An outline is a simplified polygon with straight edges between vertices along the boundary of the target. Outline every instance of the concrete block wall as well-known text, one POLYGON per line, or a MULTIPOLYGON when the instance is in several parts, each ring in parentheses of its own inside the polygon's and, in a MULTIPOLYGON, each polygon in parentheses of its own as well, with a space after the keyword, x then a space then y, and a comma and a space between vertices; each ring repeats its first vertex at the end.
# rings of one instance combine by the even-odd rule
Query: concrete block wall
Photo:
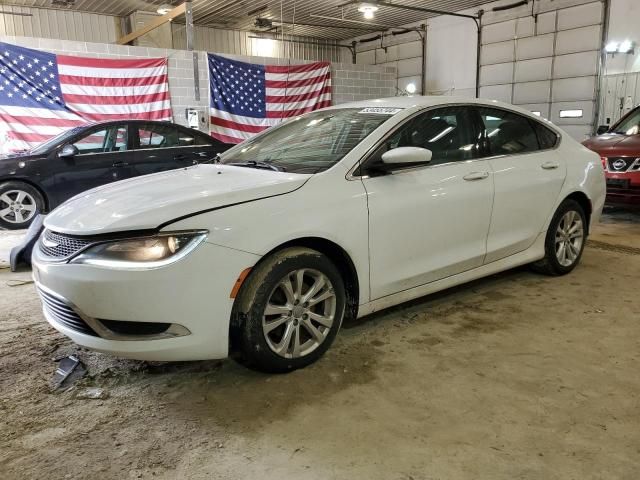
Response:
MULTIPOLYGON (((126 46, 110 44, 48 39, 17 36, 0 36, 0 41, 53 53, 118 59, 135 58, 168 57, 169 88, 174 122, 186 125, 186 108, 190 107, 202 109, 208 119, 209 97, 208 68, 206 52, 197 52, 199 68, 199 86, 200 100, 195 100, 195 85, 193 73, 193 53, 189 51, 146 47, 126 46)), ((332 63, 333 104, 384 97, 395 96, 396 75, 395 68, 370 65, 356 65, 345 63, 332 63)), ((287 64, 291 59, 264 57, 249 57, 233 55, 225 56, 243 61, 265 65, 272 64, 287 64)), ((291 60, 296 63, 310 63, 310 61, 291 60)))
POLYGON ((385 97, 391 97, 396 95, 396 69, 392 67, 344 63, 332 63, 332 83, 333 87, 332 98, 334 104, 385 97))

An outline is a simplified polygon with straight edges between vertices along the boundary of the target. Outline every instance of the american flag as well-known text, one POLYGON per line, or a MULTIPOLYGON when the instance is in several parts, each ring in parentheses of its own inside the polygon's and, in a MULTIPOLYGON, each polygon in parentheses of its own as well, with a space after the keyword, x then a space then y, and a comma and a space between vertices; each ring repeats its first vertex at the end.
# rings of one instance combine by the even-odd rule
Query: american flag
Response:
POLYGON ((171 112, 167 76, 167 62, 166 58, 117 60, 58 55, 0 42, 0 153, 26 150, 70 128, 92 121, 101 121, 126 119, 171 120, 171 112))
POLYGON ((296 65, 259 65, 233 60, 213 54, 208 54, 210 84, 211 118, 211 136, 227 143, 238 143, 265 129, 278 123, 287 118, 331 105, 331 83, 330 64, 326 62, 296 65))

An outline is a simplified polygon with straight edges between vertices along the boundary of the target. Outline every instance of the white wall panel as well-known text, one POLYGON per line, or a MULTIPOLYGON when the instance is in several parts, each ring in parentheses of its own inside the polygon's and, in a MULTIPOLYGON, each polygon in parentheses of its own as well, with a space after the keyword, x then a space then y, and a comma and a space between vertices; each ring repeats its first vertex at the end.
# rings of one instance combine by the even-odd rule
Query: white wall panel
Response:
POLYGON ((537 20, 536 31, 538 35, 555 32, 556 28, 556 14, 555 10, 550 12, 544 13, 538 15, 537 20))
POLYGON ((514 63, 504 63, 485 66, 481 67, 480 77, 482 85, 491 85, 512 83, 513 77, 513 73, 514 63))
POLYGON ((480 98, 491 99, 511 103, 511 85, 496 85, 494 86, 482 86, 480 89, 480 98))
POLYGON ((7 12, 22 13, 30 16, 11 15, 7 13, 0 13, 0 35, 19 36, 102 43, 114 43, 120 35, 119 18, 111 16, 61 10, 34 8, 18 7, 7 5, 0 1, 0 10, 7 12))
POLYGON ((585 102, 561 102, 552 104, 551 111, 551 116, 550 120, 560 126, 567 125, 585 125, 589 126, 592 125, 594 101, 587 101, 585 102), (580 118, 560 118, 560 112, 563 110, 582 110, 584 115, 580 118))
POLYGON ((553 55, 554 35, 552 34, 547 34, 529 38, 518 39, 516 47, 516 60, 522 60, 553 55))
POLYGON ((558 12, 558 30, 565 30, 585 26, 599 24, 602 20, 602 6, 600 2, 594 2, 560 10, 558 12))
POLYGON ((497 23, 484 26, 482 31, 483 43, 493 43, 502 41, 511 40, 516 36, 516 20, 511 20, 509 21, 497 23))
POLYGON ((516 83, 514 87, 513 103, 517 105, 535 103, 542 103, 548 101, 550 93, 551 81, 540 81, 538 82, 516 83))
POLYGON ((599 53, 598 51, 589 51, 591 52, 586 52, 564 55, 557 57, 554 67, 554 78, 578 77, 579 76, 596 75, 599 53))
POLYGON ((532 112, 540 112, 540 117, 548 119, 550 115, 550 103, 535 103, 533 104, 525 104, 519 105, 520 107, 528 110, 532 112))
POLYGON ((521 61, 516 63, 515 80, 517 82, 527 82, 551 79, 552 61, 552 57, 545 57, 536 59, 521 61))
MULTIPOLYGON (((422 67, 422 57, 418 58, 414 58, 398 60, 395 64, 397 69, 397 73, 399 77, 403 77, 416 75, 420 75, 422 67)), ((392 63, 387 66, 395 66, 392 63)))
POLYGON ((533 36, 535 33, 535 22, 533 17, 528 16, 526 17, 518 18, 516 22, 516 34, 518 38, 533 36))
POLYGON ((482 65, 510 62, 514 61, 514 41, 508 41, 506 42, 502 42, 494 43, 482 46, 481 59, 482 65))
POLYGON ((554 80, 553 85, 553 91, 552 100, 555 102, 564 101, 593 100, 595 93, 595 83, 596 77, 579 77, 575 78, 570 78, 554 80))
POLYGON ((599 50, 601 41, 600 32, 600 25, 585 27, 557 32, 556 54, 559 55, 594 50, 599 50))

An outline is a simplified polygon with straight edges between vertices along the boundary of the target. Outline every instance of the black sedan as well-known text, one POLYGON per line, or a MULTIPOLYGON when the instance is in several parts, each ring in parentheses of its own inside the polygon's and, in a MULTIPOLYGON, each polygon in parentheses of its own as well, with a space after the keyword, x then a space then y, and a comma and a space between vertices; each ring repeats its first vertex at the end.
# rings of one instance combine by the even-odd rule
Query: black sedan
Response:
POLYGON ((231 147, 201 132, 172 123, 130 120, 96 123, 74 128, 46 142, 30 151, 19 154, 0 157, 0 227, 11 229, 26 228, 38 213, 48 212, 69 198, 88 189, 111 182, 142 175, 174 169, 212 160, 216 155, 231 147))

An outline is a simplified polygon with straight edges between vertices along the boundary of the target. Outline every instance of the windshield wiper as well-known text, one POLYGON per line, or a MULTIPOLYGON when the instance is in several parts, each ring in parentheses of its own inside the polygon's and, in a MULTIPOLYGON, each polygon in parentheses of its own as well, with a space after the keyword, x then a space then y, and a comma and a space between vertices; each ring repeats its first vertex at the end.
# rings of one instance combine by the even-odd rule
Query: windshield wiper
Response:
POLYGON ((260 161, 251 160, 244 162, 235 162, 227 163, 227 165, 245 167, 270 170, 281 172, 285 171, 285 169, 266 162, 260 161))

